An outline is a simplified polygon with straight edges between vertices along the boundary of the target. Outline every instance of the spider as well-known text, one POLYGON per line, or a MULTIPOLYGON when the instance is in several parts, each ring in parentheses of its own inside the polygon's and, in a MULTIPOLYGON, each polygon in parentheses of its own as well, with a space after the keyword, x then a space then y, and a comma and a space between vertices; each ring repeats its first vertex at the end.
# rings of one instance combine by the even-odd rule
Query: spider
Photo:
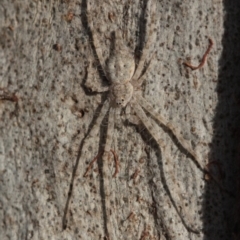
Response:
MULTIPOLYGON (((87 21, 90 28, 92 43, 92 47, 95 52, 98 62, 101 66, 101 70, 108 81, 109 86, 98 86, 94 84, 90 76, 92 72, 91 63, 87 71, 87 79, 91 79, 89 84, 86 79, 85 87, 89 88, 93 92, 108 92, 107 98, 103 103, 100 111, 92 127, 82 142, 77 159, 84 159, 88 158, 91 145, 95 140, 105 116, 108 121, 107 127, 106 140, 103 150, 99 152, 95 158, 89 164, 84 176, 86 176, 96 160, 101 157, 103 163, 101 171, 102 176, 108 175, 105 168, 110 153, 114 155, 116 169, 113 177, 117 175, 119 166, 117 154, 111 149, 114 130, 116 123, 120 118, 121 111, 124 110, 128 119, 132 123, 131 112, 134 112, 136 116, 146 128, 159 146, 163 157, 168 155, 167 151, 167 147, 158 130, 147 115, 151 115, 152 119, 169 129, 173 134, 188 154, 190 154, 200 168, 204 169, 200 163, 200 159, 195 152, 189 142, 185 140, 178 129, 154 109, 154 108, 146 99, 142 97, 142 93, 141 88, 146 78, 146 73, 149 69, 150 64, 155 55, 155 51, 150 58, 149 55, 150 49, 154 42, 154 24, 156 5, 156 0, 148 8, 151 13, 151 20, 149 23, 148 37, 142 51, 141 57, 135 62, 135 57, 124 42, 122 32, 118 29, 114 34, 114 49, 111 53, 109 58, 105 61, 98 35, 91 19, 90 14, 94 13, 91 8, 89 1, 87 1, 87 21)), ((110 233, 114 229, 110 220, 111 216, 111 198, 109 197, 111 193, 110 184, 108 184, 108 178, 104 178, 104 183, 101 178, 100 186, 102 184, 104 191, 102 205, 103 212, 106 216, 104 222, 104 230, 107 237, 115 234, 110 233)), ((63 229, 67 227, 66 219, 69 200, 72 194, 75 176, 81 175, 77 169, 81 172, 84 169, 78 168, 78 160, 73 172, 69 195, 63 220, 63 229)), ((189 229, 184 222, 183 218, 179 215, 186 229, 189 229)), ((133 178, 138 174, 138 170, 134 175, 133 178)), ((202 60, 205 61, 207 54, 202 60)), ((187 67, 192 67, 188 63, 187 67)), ((80 183, 76 180, 76 184, 80 183)))
MULTIPOLYGON (((112 137, 114 130, 115 120, 119 118, 121 110, 125 109, 127 117, 130 117, 130 112, 133 111, 155 140, 161 149, 163 156, 167 153, 165 153, 166 146, 163 140, 149 119, 147 113, 151 115, 156 121, 169 129, 174 135, 182 146, 195 160, 197 165, 203 170, 204 168, 201 166, 199 158, 190 145, 183 137, 178 129, 154 109, 152 105, 147 100, 142 97, 141 86, 143 85, 145 78, 145 74, 147 71, 154 53, 146 67, 147 58, 151 45, 153 45, 154 38, 152 36, 154 32, 154 25, 153 23, 155 14, 152 14, 152 20, 150 24, 149 36, 144 47, 138 62, 137 64, 130 50, 125 44, 120 30, 115 32, 115 40, 114 44, 115 48, 113 52, 110 56, 107 61, 104 60, 99 39, 93 27, 93 24, 88 14, 88 21, 92 35, 93 45, 102 70, 110 85, 106 87, 97 87, 92 83, 88 84, 87 88, 94 92, 108 92, 109 94, 103 105, 95 124, 88 135, 92 137, 98 131, 103 120, 108 112, 108 122, 106 138, 103 154, 103 162, 111 151, 114 156, 116 168, 114 175, 114 178, 118 172, 118 158, 114 151, 111 149, 112 137)), ((99 153, 90 163, 84 175, 87 176, 89 170, 102 153, 99 153)), ((89 14, 91 12, 89 3, 87 9, 89 14)), ((156 9, 153 3, 151 8, 156 9)), ((206 56, 210 50, 208 49, 205 54, 206 56)), ((91 69, 87 72, 89 77, 91 69)), ((189 63, 187 66, 192 67, 189 63)), ((205 63, 203 62, 201 66, 205 63)))

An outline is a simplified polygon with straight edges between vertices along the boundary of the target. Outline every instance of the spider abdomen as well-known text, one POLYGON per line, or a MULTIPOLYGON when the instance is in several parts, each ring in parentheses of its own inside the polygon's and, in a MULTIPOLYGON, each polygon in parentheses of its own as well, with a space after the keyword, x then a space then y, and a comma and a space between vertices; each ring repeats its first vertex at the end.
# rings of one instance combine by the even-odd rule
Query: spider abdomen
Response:
POLYGON ((135 69, 135 61, 132 55, 130 50, 126 47, 125 46, 123 47, 122 45, 122 48, 109 58, 107 64, 107 72, 109 80, 113 83, 119 84, 129 82, 131 79, 134 73, 135 69))

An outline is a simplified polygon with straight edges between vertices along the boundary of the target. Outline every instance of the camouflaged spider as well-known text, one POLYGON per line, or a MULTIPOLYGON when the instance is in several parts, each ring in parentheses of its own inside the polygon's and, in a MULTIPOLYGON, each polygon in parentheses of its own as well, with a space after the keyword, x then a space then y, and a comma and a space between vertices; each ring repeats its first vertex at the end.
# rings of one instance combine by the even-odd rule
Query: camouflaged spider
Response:
MULTIPOLYGON (((89 15, 88 16, 89 25, 91 30, 93 43, 101 68, 103 72, 110 84, 108 87, 96 86, 92 82, 86 86, 94 92, 109 92, 109 97, 104 103, 96 122, 85 141, 87 141, 89 137, 93 137, 99 129, 102 121, 109 110, 106 142, 104 148, 103 160, 106 159, 109 152, 113 153, 116 165, 116 169, 113 176, 115 177, 118 171, 118 161, 117 156, 113 150, 111 150, 112 141, 112 137, 114 130, 115 118, 118 118, 122 109, 125 108, 126 115, 130 117, 130 112, 133 111, 159 145, 164 157, 166 147, 164 141, 158 133, 158 129, 155 128, 147 116, 146 112, 150 114, 155 120, 169 129, 175 136, 184 149, 193 157, 201 168, 204 169, 200 163, 201 162, 189 143, 182 136, 179 130, 153 108, 153 106, 144 99, 140 90, 145 78, 146 69, 145 64, 150 48, 153 43, 154 39, 152 35, 154 32, 154 18, 155 14, 153 13, 151 17, 149 36, 143 49, 142 54, 137 64, 135 63, 135 59, 130 50, 123 41, 122 35, 120 30, 115 32, 115 48, 109 59, 105 62, 102 52, 101 46, 89 15)), ((84 175, 87 176, 88 172, 101 153, 99 153, 91 162, 84 175)), ((210 49, 210 47, 205 54, 204 62, 210 49)), ((91 12, 91 6, 88 5, 88 12, 91 12)), ((151 8, 156 9, 153 3, 151 8)), ((91 69, 87 72, 89 77, 91 69)), ((191 67, 190 63, 185 65, 191 67)))

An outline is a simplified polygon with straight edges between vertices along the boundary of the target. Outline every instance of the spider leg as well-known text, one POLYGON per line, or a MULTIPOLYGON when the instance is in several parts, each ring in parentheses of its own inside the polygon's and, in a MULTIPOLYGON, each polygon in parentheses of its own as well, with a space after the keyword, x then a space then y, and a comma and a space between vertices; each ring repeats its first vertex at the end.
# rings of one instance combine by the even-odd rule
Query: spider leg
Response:
POLYGON ((126 107, 125 111, 126 119, 130 119, 131 109, 131 107, 129 103, 126 107))
POLYGON ((224 187, 222 185, 219 181, 214 175, 210 173, 209 169, 208 169, 201 164, 201 160, 194 151, 191 146, 183 137, 176 127, 175 127, 166 119, 157 112, 144 98, 139 95, 137 97, 138 102, 140 106, 141 110, 135 109, 135 111, 140 119, 158 143, 160 147, 162 146, 164 147, 165 145, 161 143, 161 140, 157 140, 157 138, 152 134, 156 134, 157 131, 151 129, 151 126, 147 128, 148 121, 147 117, 143 119, 141 118, 142 116, 138 114, 140 113, 141 115, 141 111, 145 114, 142 108, 143 108, 152 115, 152 117, 156 119, 162 124, 168 128, 174 135, 185 150, 195 159, 195 163, 196 163, 203 173, 208 174, 220 188, 232 196, 234 195, 224 187))
MULTIPOLYGON (((95 32, 93 25, 93 21, 91 17, 93 13, 92 7, 93 3, 88 1, 87 2, 87 15, 88 21, 92 36, 93 43, 97 56, 102 68, 102 72, 103 71, 105 71, 106 67, 105 61, 103 57, 102 49, 101 45, 99 41, 99 38, 95 32)), ((106 75, 106 73, 104 72, 105 77, 106 75)))
POLYGON ((121 119, 121 108, 116 108, 115 111, 115 115, 116 121, 118 124, 121 119))
POLYGON ((131 114, 131 106, 132 105, 128 104, 125 111, 126 119, 131 123, 137 125, 139 125, 140 121, 138 117, 134 115, 131 114))
MULTIPOLYGON (((92 144, 93 141, 96 141, 92 139, 96 137, 96 136, 99 131, 100 126, 109 108, 109 102, 107 101, 105 101, 98 117, 94 125, 90 131, 89 133, 84 140, 83 145, 81 152, 81 158, 86 159, 89 154, 89 148, 92 144)), ((97 159, 98 156, 99 158, 99 153, 90 163, 86 171, 85 172, 84 176, 87 176, 88 171, 89 171, 93 164, 97 159)))
POLYGON ((115 108, 111 107, 110 108, 108 119, 107 134, 106 141, 104 149, 105 152, 110 152, 111 148, 112 141, 112 137, 114 129, 115 108))
MULTIPOLYGON (((167 158, 169 157, 167 153, 167 147, 164 142, 164 140, 160 138, 158 132, 151 123, 148 118, 142 107, 137 103, 135 102, 133 105, 134 111, 135 111, 137 115, 145 126, 149 132, 156 141, 161 149, 162 155, 167 158)), ((177 206, 173 203, 174 207, 176 210, 183 224, 188 231, 195 233, 199 233, 199 231, 188 226, 181 214, 177 206)), ((177 185, 175 189, 176 191, 181 193, 181 190, 177 185)))
POLYGON ((111 151, 112 139, 114 130, 115 116, 115 108, 110 107, 108 119, 107 131, 106 142, 104 148, 104 153, 102 158, 103 162, 102 172, 104 180, 104 192, 105 198, 104 198, 106 210, 107 218, 106 224, 107 226, 107 234, 110 236, 114 236, 113 229, 113 227, 111 219, 111 212, 112 208, 111 203, 112 198, 111 195, 112 192, 111 187, 111 179, 109 175, 108 163, 110 151, 113 154, 115 162, 115 171, 112 177, 116 177, 118 170, 119 165, 118 158, 116 154, 112 149, 111 151))
POLYGON ((109 87, 107 86, 101 86, 99 82, 97 81, 96 80, 95 76, 97 75, 95 74, 94 73, 94 72, 91 61, 90 61, 88 66, 87 69, 87 79, 84 85, 84 86, 92 92, 96 92, 98 93, 105 92, 109 90, 109 87))
POLYGON ((103 170, 104 176, 107 172, 106 166, 107 166, 106 162, 108 159, 109 154, 111 151, 114 157, 115 165, 115 172, 113 176, 113 177, 117 177, 116 176, 118 172, 119 163, 118 158, 118 157, 114 151, 114 150, 111 149, 113 133, 114 133, 115 117, 116 109, 114 108, 110 108, 108 119, 107 133, 105 147, 104 145, 103 163, 103 170))
POLYGON ((141 77, 143 75, 143 71, 146 58, 152 45, 155 41, 155 37, 153 37, 154 33, 155 33, 154 30, 155 23, 154 25, 156 13, 156 1, 154 0, 154 5, 152 2, 151 7, 150 13, 151 17, 150 24, 150 29, 148 35, 149 36, 143 50, 136 69, 132 79, 131 81, 134 86, 139 85, 138 82, 138 81, 141 77))
POLYGON ((166 156, 166 150, 165 152, 166 146, 163 139, 159 138, 158 131, 156 131, 151 123, 148 118, 142 107, 137 103, 135 102, 132 106, 135 112, 141 121, 147 129, 152 136, 156 141, 160 147, 163 154, 164 155, 166 156))
MULTIPOLYGON (((111 151, 114 157, 115 167, 115 171, 113 175, 115 178, 119 170, 119 162, 118 157, 114 150, 111 149, 112 139, 113 131, 114 133, 115 108, 110 108, 108 119, 108 124, 106 142, 104 148, 104 154, 102 151, 97 154, 89 164, 88 168, 87 169, 84 174, 84 177, 86 177, 88 173, 93 166, 93 165, 102 154, 103 154, 103 161, 106 162, 105 160, 109 160, 108 159, 109 154, 111 151)), ((101 109, 100 115, 98 118, 96 123, 92 129, 88 136, 84 141, 84 144, 88 140, 96 135, 96 131, 99 131, 99 126, 103 120, 109 108, 109 103, 101 109)), ((106 174, 106 171, 104 166, 103 172, 106 174)), ((88 148, 90 146, 85 147, 85 145, 84 145, 84 149, 88 148)), ((88 141, 89 144, 92 141, 88 141)), ((106 164, 103 165, 106 166, 106 164)))
POLYGON ((142 74, 137 80, 133 82, 134 81, 131 81, 133 86, 137 89, 141 88, 142 85, 145 79, 144 76, 145 78, 145 74, 149 68, 151 62, 154 57, 155 57, 156 53, 155 51, 150 58, 150 59, 147 65, 144 70, 144 72, 142 72, 142 74))
POLYGON ((171 131, 185 150, 193 157, 200 168, 204 171, 204 167, 202 166, 201 161, 199 158, 193 150, 189 143, 186 141, 176 127, 175 127, 166 119, 157 112, 152 106, 152 105, 147 102, 144 98, 139 95, 137 96, 138 102, 139 104, 156 119, 162 124, 171 130, 171 131))

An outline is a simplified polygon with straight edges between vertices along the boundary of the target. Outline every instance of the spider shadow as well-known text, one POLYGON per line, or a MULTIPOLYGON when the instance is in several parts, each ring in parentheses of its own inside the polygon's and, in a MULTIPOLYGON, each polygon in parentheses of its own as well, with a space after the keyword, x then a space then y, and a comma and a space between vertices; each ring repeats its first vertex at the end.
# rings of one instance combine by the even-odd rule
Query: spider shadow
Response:
MULTIPOLYGON (((179 210, 175 201, 174 200, 170 190, 167 183, 166 178, 163 167, 162 161, 163 155, 162 157, 161 149, 156 141, 151 135, 148 131, 143 124, 137 125, 134 124, 126 120, 125 123, 126 126, 134 127, 136 130, 141 136, 143 140, 147 145, 148 146, 154 150, 157 157, 157 164, 161 181, 163 185, 163 187, 169 197, 170 201, 181 220, 182 223, 186 229, 190 232, 197 234, 200 232, 194 229, 189 226, 188 225, 182 216, 179 210)), ((159 225, 159 220, 161 221, 157 213, 160 211, 160 207, 157 207, 159 201, 156 198, 156 193, 160 191, 159 187, 153 180, 149 180, 149 188, 151 191, 152 200, 154 205, 155 210, 153 213, 154 220, 156 229, 160 229, 164 226, 165 231, 167 228, 162 221, 159 225)), ((160 124, 158 124, 164 131, 165 133, 169 135, 172 140, 178 147, 181 152, 188 156, 189 155, 187 151, 180 145, 176 137, 170 132, 168 128, 160 124)), ((150 161, 147 161, 147 163, 149 175, 152 175, 152 167, 150 161)), ((151 160, 150 152, 146 151, 149 160, 150 158, 151 160)), ((169 237, 168 235, 167 239, 170 239, 171 234, 169 232, 169 237)), ((199 167, 198 164, 197 164, 195 160, 195 164, 199 167)), ((196 159, 191 158, 194 160, 196 159)))
MULTIPOLYGON (((134 53, 135 59, 135 60, 139 60, 141 56, 141 53, 144 48, 146 38, 147 34, 147 30, 146 25, 147 25, 145 15, 146 15, 147 5, 147 1, 143 1, 143 9, 146 9, 141 12, 138 23, 139 29, 139 36, 137 40, 137 44, 135 50, 135 55, 134 53)), ((143 72, 142 74, 144 74, 144 69, 143 72)))
MULTIPOLYGON (((100 113, 100 111, 104 104, 101 104, 96 110, 85 137, 81 142, 79 148, 78 153, 75 164, 73 168, 72 175, 69 187, 67 199, 65 204, 64 213, 62 219, 62 230, 65 230, 67 227, 67 214, 69 210, 70 199, 71 199, 74 189, 73 190, 74 181, 78 167, 81 155, 85 140, 89 134, 91 130, 96 123, 96 121, 100 113)), ((87 34, 89 36, 91 48, 92 48, 94 56, 98 63, 97 69, 100 77, 105 84, 107 81, 109 86, 109 81, 105 75, 97 55, 93 42, 93 37, 89 26, 87 17, 86 13, 87 7, 87 1, 85 0, 82 3, 82 11, 81 18, 87 34)), ((99 171, 100 179, 99 186, 102 205, 102 210, 104 226, 104 231, 106 236, 108 236, 107 221, 107 213, 105 201, 104 181, 102 168, 103 166, 102 155, 97 162, 99 171)), ((100 132, 99 137, 100 139, 98 148, 100 153, 101 152, 106 141, 107 123, 108 114, 106 114, 104 118, 100 127, 100 132)), ((88 96, 93 96, 97 93, 89 91, 85 84, 89 75, 87 73, 84 77, 83 82, 81 85, 88 96)), ((102 103, 104 103, 108 95, 102 92, 102 103)), ((111 50, 114 49, 114 41, 112 41, 111 50)), ((112 37, 115 38, 115 34, 113 32, 112 37)))
MULTIPOLYGON (((85 136, 81 142, 79 146, 78 154, 76 160, 75 164, 73 168, 72 175, 69 187, 68 194, 64 210, 64 213, 62 219, 62 230, 65 230, 67 227, 67 214, 69 210, 70 199, 71 199, 73 192, 73 187, 74 181, 79 164, 80 159, 82 151, 85 141, 94 125, 95 125, 99 115, 100 115, 100 111, 103 106, 103 104, 101 104, 96 110, 94 114, 93 119, 90 124, 87 132, 85 136)), ((100 128, 100 139, 98 148, 101 152, 102 145, 101 142, 105 142, 106 140, 105 134, 107 126, 104 124, 102 124, 100 128)), ((104 184, 102 175, 102 171, 98 171, 100 172, 100 179, 103 181, 100 181, 100 191, 102 197, 103 195, 102 202, 105 197, 104 191, 103 188, 104 184)), ((104 220, 106 220, 106 212, 104 206, 106 205, 103 205, 103 212, 104 220)), ((98 161, 99 169, 102 169, 101 161, 98 161)), ((105 122, 108 115, 107 113, 104 119, 103 123, 105 122)), ((106 96, 103 96, 103 102, 105 102, 106 96)))

